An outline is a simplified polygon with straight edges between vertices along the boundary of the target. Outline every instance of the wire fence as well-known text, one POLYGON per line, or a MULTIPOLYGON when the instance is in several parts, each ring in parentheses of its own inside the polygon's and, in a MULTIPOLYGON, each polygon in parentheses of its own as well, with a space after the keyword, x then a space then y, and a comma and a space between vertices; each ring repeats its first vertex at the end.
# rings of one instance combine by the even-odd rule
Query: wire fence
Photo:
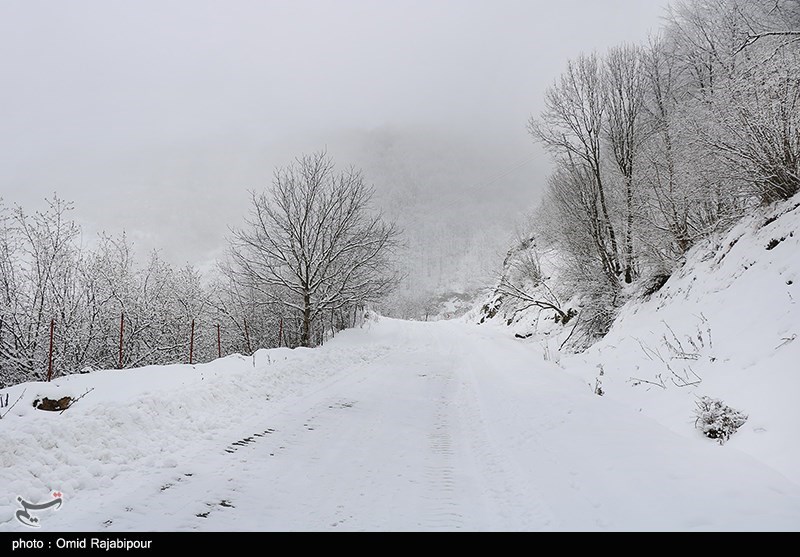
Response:
MULTIPOLYGON (((51 381, 55 377, 104 369, 127 369, 149 365, 194 364, 207 362, 233 354, 250 355, 258 349, 282 347, 294 348, 301 345, 303 319, 299 316, 277 316, 257 315, 246 318, 213 319, 208 316, 188 318, 167 324, 161 323, 142 324, 139 316, 119 312, 118 317, 106 317, 94 331, 86 324, 76 327, 75 323, 62 324, 54 317, 27 342, 21 340, 0 316, 0 388, 28 381, 51 381)), ((310 345, 321 346, 340 331, 363 323, 363 308, 357 307, 350 311, 332 311, 312 323, 310 345)))

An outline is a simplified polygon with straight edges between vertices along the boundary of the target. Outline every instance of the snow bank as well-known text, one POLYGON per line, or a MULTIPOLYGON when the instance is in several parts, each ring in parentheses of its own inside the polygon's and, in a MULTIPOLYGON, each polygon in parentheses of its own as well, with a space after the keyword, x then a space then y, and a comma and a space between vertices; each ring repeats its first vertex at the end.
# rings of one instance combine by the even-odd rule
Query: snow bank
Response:
MULTIPOLYGON (((264 410, 266 403, 288 403, 292 397, 352 368, 354 362, 370 362, 382 355, 381 343, 364 346, 361 340, 372 325, 369 321, 362 330, 344 331, 334 342, 319 349, 281 349, 261 350, 251 357, 233 355, 202 365, 155 366, 133 370, 110 370, 57 378, 51 383, 26 383, 0 391, 3 401, 8 394, 8 407, 22 397, 0 422, 0 482, 5 492, 0 498, 0 530, 10 528, 18 495, 35 503, 54 491, 63 492, 66 499, 108 488, 127 477, 130 485, 135 485, 141 475, 175 467, 178 460, 207 445, 199 441, 213 439, 225 430, 264 410), (36 410, 32 403, 39 398, 79 397, 89 392, 64 413, 36 410)), ((0 409, 0 414, 6 414, 7 408, 0 409)))

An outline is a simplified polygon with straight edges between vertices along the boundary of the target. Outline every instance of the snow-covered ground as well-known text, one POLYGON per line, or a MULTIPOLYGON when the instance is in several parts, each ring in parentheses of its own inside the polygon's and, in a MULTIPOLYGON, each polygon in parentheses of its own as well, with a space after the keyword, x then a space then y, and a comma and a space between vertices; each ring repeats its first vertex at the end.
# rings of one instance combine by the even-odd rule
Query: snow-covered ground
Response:
POLYGON ((422 323, 376 318, 314 350, 261 350, 253 357, 232 356, 204 365, 105 371, 16 386, 1 392, 0 449, 0 531, 25 530, 15 517, 18 495, 33 504, 47 501, 53 491, 63 493, 63 508, 36 512, 43 530, 794 530, 800 530, 800 391, 797 289, 800 267, 800 211, 796 200, 752 215, 732 230, 694 249, 681 270, 651 299, 626 304, 608 336, 582 355, 559 355, 558 348, 571 329, 542 322, 540 314, 516 320, 514 327, 535 332, 526 340, 514 339, 498 320, 479 326, 463 321, 422 323), (724 446, 706 438, 694 427, 694 405, 702 395, 718 398, 749 415, 747 422, 724 446), (40 397, 84 396, 64 413, 36 411, 31 403, 40 397))
MULTIPOLYGON (((615 396, 597 397, 584 381, 543 358, 536 345, 511 339, 506 329, 493 325, 480 327, 462 322, 415 323, 384 319, 371 320, 361 329, 347 331, 317 350, 262 350, 254 358, 230 357, 204 365, 99 372, 56 379, 51 385, 27 384, 7 390, 12 403, 25 389, 24 398, 0 424, 3 442, 0 452, 0 530, 25 530, 14 518, 18 494, 32 502, 46 501, 53 490, 63 492, 64 504, 58 511, 39 511, 43 530, 135 531, 141 530, 800 530, 800 483, 753 450, 742 451, 736 437, 723 447, 704 437, 684 419, 682 428, 672 426, 615 396), (78 395, 95 388, 63 414, 34 410, 32 400, 43 395, 78 395)), ((770 422, 752 407, 753 425, 770 422)))

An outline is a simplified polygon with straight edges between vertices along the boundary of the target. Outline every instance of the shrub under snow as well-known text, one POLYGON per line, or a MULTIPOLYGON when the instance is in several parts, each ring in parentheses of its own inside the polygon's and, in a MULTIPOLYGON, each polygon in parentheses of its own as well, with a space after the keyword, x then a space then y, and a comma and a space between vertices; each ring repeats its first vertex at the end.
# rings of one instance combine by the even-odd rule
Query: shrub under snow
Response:
POLYGON ((722 401, 708 397, 703 397, 697 402, 695 426, 699 429, 709 438, 718 440, 720 444, 724 444, 746 421, 749 416, 724 404, 722 401))

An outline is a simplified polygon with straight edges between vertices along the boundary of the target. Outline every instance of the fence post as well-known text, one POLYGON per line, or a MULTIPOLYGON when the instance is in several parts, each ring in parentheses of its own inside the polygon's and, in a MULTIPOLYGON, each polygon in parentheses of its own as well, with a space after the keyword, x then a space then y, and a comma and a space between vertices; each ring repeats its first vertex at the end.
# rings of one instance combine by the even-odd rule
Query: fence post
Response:
POLYGON ((220 325, 218 324, 216 325, 217 331, 217 335, 218 353, 218 357, 221 358, 221 342, 220 325))
POLYGON ((55 323, 54 319, 51 319, 50 329, 49 346, 49 357, 48 370, 47 381, 50 382, 52 378, 53 351, 54 333, 54 329, 55 323))
POLYGON ((124 327, 124 312, 121 313, 120 323, 119 346, 119 356, 118 369, 123 369, 123 349, 124 327))
POLYGON ((193 363, 193 353, 194 341, 195 325, 195 321, 193 318, 191 325, 190 348, 189 360, 189 364, 192 365, 193 363))

